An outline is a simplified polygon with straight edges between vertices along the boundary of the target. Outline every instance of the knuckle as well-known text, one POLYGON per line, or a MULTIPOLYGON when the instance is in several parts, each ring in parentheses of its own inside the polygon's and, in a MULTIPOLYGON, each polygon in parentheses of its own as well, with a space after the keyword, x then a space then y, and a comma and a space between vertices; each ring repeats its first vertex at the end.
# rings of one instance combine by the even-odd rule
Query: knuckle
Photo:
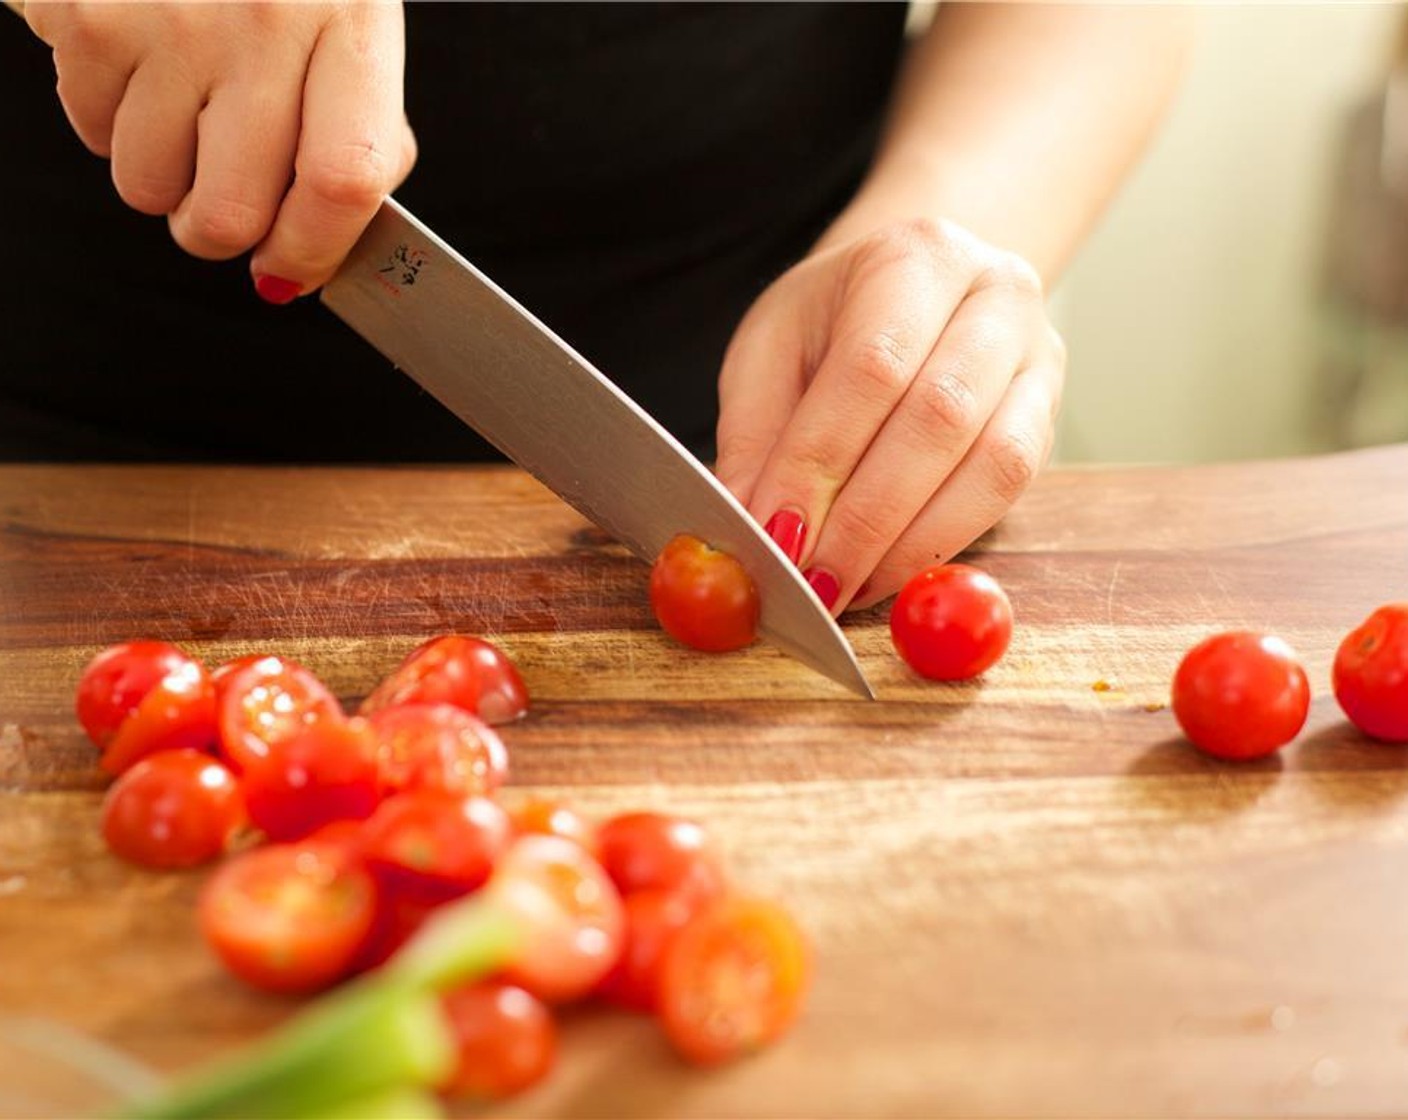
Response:
POLYGON ((865 339, 857 348, 850 362, 850 374, 858 381, 865 396, 892 397, 903 390, 912 376, 909 348, 897 335, 889 331, 880 331, 865 339))
POLYGON ((894 533, 881 516, 874 510, 855 502, 838 502, 827 516, 827 535, 840 543, 841 554, 853 558, 883 554, 892 542, 894 533))
POLYGON ((197 205, 181 227, 177 240, 187 251, 198 256, 227 257, 234 256, 251 248, 263 239, 269 228, 271 216, 261 208, 239 199, 224 197, 203 202, 197 205))
POLYGON ((949 371, 935 377, 921 379, 916 388, 913 413, 920 430, 925 436, 941 440, 970 431, 976 426, 978 418, 978 400, 974 390, 959 374, 949 371))
POLYGON ((332 207, 362 211, 376 210, 394 179, 397 161, 375 144, 368 142, 344 146, 331 153, 320 156, 299 167, 298 174, 315 198, 332 207))
POLYGON ((1039 471, 1042 459, 1042 448, 1037 439, 1026 431, 1013 430, 994 440, 986 450, 987 466, 995 494, 1007 504, 1014 502, 1025 492, 1039 471))
POLYGON ((125 204, 141 213, 154 216, 169 214, 180 202, 185 195, 186 184, 167 178, 140 173, 119 173, 114 169, 114 182, 119 196, 125 204))
POLYGON ((1029 298, 1043 299, 1045 294, 1043 282, 1038 272, 1026 259, 1015 253, 1000 250, 983 271, 982 281, 987 286, 1001 288, 1029 298))

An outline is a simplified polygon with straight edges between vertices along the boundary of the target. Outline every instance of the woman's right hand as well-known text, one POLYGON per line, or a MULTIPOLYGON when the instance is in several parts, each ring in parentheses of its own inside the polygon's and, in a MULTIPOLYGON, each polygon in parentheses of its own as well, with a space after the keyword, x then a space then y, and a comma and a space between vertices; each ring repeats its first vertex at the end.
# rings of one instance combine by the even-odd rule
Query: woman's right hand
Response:
POLYGON ((60 98, 74 128, 89 150, 111 160, 113 181, 123 202, 146 214, 165 215, 174 241, 196 257, 222 261, 252 250, 251 270, 261 296, 281 304, 328 281, 387 195, 406 177, 417 155, 403 107, 404 33, 400 0, 323 3, 29 3, 23 13, 34 32, 53 48, 60 98))

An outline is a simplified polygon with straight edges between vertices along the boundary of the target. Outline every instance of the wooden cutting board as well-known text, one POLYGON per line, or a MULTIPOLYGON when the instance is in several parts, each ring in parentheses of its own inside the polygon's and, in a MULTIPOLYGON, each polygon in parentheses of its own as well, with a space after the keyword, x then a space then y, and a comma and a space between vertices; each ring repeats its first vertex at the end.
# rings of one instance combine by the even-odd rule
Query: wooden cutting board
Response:
MULTIPOLYGON (((82 663, 105 643, 141 636, 170 639, 211 660, 263 648, 299 656, 351 703, 424 636, 450 630, 491 636, 517 660, 534 697, 531 717, 507 730, 516 784, 567 796, 592 813, 649 805, 699 815, 718 832, 740 881, 788 900, 816 943, 817 979, 805 1020, 783 1046, 720 1073, 698 1074, 675 1063, 648 1022, 610 1013, 575 1014, 566 1025, 562 1064, 549 1084, 496 1116, 1408 1115, 1408 750, 1367 743, 1343 722, 1327 687, 1338 638, 1380 602, 1408 598, 1408 445, 1324 458, 1186 468, 1052 470, 970 557, 1007 585, 1019 620, 1009 655, 978 684, 940 686, 916 680, 893 655, 882 610, 844 620, 880 701, 863 702, 766 647, 713 658, 676 648, 657 631, 646 608, 646 569, 525 476, 511 469, 377 470, 0 467, 0 1011, 79 1028, 160 1069, 177 1069, 225 1051, 287 1016, 293 1004, 243 990, 219 971, 194 934, 191 906, 202 874, 149 874, 107 856, 95 828, 102 782, 70 708, 82 663), (1186 747, 1164 702, 1178 657, 1200 636, 1233 625, 1275 630, 1300 650, 1313 679, 1315 702, 1303 737, 1276 760, 1238 766, 1213 763, 1186 747)), ((27 1066, 0 1049, 0 1101, 19 1116, 27 1066)))

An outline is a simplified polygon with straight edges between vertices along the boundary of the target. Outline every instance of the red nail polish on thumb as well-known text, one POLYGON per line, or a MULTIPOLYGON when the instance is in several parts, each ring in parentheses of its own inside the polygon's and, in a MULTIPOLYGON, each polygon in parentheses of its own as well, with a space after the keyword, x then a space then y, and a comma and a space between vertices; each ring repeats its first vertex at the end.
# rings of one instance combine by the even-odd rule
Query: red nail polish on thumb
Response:
POLYGON ((255 278, 255 290, 262 299, 271 304, 282 305, 289 303, 301 293, 301 286, 294 282, 277 276, 265 274, 255 278))

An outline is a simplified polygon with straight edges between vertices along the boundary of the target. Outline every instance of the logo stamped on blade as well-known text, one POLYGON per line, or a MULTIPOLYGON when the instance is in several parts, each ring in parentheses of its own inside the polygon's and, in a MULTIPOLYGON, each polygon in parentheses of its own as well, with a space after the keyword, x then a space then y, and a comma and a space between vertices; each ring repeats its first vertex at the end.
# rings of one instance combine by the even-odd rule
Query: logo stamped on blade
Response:
POLYGON ((429 254, 425 251, 403 242, 399 244, 386 259, 386 264, 376 270, 378 282, 392 295, 399 297, 405 288, 413 286, 429 260, 429 254))

